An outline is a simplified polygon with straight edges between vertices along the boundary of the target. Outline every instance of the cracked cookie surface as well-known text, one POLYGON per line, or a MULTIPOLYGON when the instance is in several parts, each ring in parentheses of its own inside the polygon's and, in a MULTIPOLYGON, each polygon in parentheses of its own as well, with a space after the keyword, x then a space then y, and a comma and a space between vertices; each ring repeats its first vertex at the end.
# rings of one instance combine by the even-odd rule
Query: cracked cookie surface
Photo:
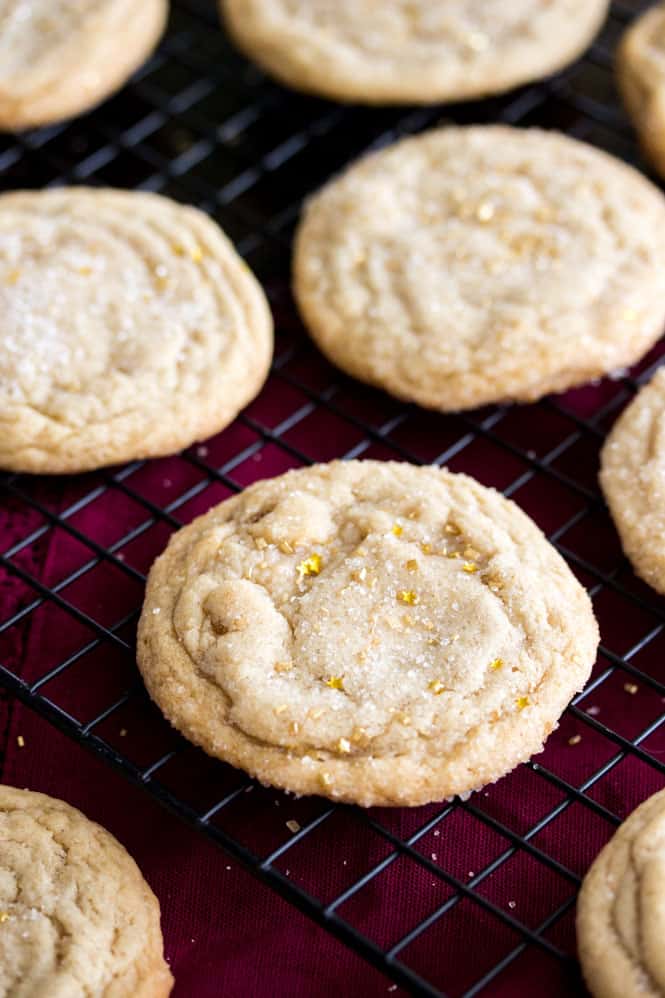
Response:
POLYGON ((665 321, 665 200, 661 192, 638 173, 604 153, 560 134, 495 126, 432 130, 364 158, 314 196, 307 206, 295 241, 294 286, 299 308, 313 338, 330 360, 354 376, 428 408, 449 411, 505 400, 532 401, 550 392, 560 391, 635 362, 661 335, 665 321))
POLYGON ((607 14, 608 0, 538 0, 422 0, 260 0, 221 0, 221 7, 228 29, 240 48, 285 84, 334 99, 372 103, 434 103, 444 100, 461 100, 502 92, 530 80, 539 79, 573 61, 590 43, 607 14))
POLYGON ((658 592, 665 592, 665 370, 660 368, 650 382, 642 388, 616 421, 601 453, 600 482, 624 550, 636 572, 658 592))
POLYGON ((660 791, 641 804, 620 827, 595 860, 583 882, 577 908, 577 931, 579 954, 586 983, 595 998, 660 998, 665 992, 665 954, 662 947, 665 934, 665 791, 660 791))
POLYGON ((616 69, 617 82, 623 101, 635 127, 644 151, 658 172, 665 177, 665 3, 660 3, 646 11, 625 33, 617 50, 616 69))
POLYGON ((0 785, 0 998, 165 998, 171 993, 172 977, 163 957, 159 904, 131 857, 110 833, 64 802, 33 792, 0 785))
POLYGON ((157 43, 165 27, 168 11, 166 0, 51 0, 0 0, 0 128, 14 130, 48 124, 85 111, 119 88, 144 61, 157 43))
POLYGON ((33 472, 76 472, 130 459, 168 454, 221 430, 256 395, 266 377, 272 353, 272 323, 266 300, 256 280, 217 225, 199 211, 156 195, 100 189, 71 188, 35 193, 19 192, 0 197, 0 467, 33 472))
POLYGON ((572 695, 584 685, 594 660, 598 633, 588 596, 534 524, 514 504, 469 478, 430 467, 368 461, 323 464, 255 484, 178 532, 151 570, 139 628, 138 662, 149 692, 169 720, 192 741, 264 782, 303 794, 313 793, 362 804, 415 805, 472 790, 496 779, 540 749, 572 695))

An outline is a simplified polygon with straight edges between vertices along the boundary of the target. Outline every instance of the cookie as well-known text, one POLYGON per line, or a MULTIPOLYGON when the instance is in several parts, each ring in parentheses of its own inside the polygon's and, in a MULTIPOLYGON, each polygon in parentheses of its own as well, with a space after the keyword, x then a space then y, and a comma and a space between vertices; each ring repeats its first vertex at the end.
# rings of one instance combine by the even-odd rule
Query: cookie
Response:
POLYGON ((165 998, 170 994, 173 980, 164 959, 159 904, 131 857, 110 833, 64 802, 33 792, 0 785, 0 993, 8 998, 165 998))
POLYGON ((643 149, 657 171, 665 177, 665 4, 661 3, 645 12, 625 33, 617 50, 616 69, 617 82, 623 101, 637 131, 643 149))
POLYGON ((97 189, 72 188, 0 195, 0 468, 33 472, 78 472, 117 462, 171 453, 223 429, 258 392, 266 377, 272 353, 272 324, 266 300, 257 282, 216 224, 199 211, 157 195, 97 189))
POLYGON ((169 720, 191 741, 263 782, 301 794, 317 794, 362 805, 416 805, 471 791, 499 778, 540 749, 573 694, 585 684, 594 660, 599 634, 587 594, 532 521, 507 499, 469 478, 432 467, 396 463, 348 461, 315 466, 256 483, 176 533, 151 570, 138 633, 138 663, 151 696, 169 720))
POLYGON ((598 31, 608 11, 608 0, 509 0, 465 0, 384 0, 253 0, 221 0, 221 8, 228 30, 239 47, 266 70, 288 86, 337 100, 374 104, 401 103, 431 104, 440 101, 456 101, 500 93, 558 70, 579 56, 598 31))
POLYGON ((294 270, 295 292, 305 323, 323 352, 342 369, 399 397, 441 411, 459 410, 499 401, 531 401, 633 363, 658 339, 665 324, 665 200, 661 192, 635 171, 606 154, 561 134, 496 126, 436 129, 367 156, 309 201, 297 235, 294 270))
POLYGON ((167 0, 52 0, 32 0, 28 3, 18 3, 14 0, 0 0, 0 129, 12 131, 52 123, 86 111, 120 88, 152 51, 164 30, 168 11, 167 0))
POLYGON ((579 954, 585 979, 591 993, 598 998, 660 998, 665 992, 665 955, 663 949, 665 934, 665 791, 660 791, 640 805, 621 826, 597 857, 584 879, 577 907, 577 931, 579 954))
POLYGON ((656 372, 650 383, 643 387, 617 420, 602 449, 600 479, 603 492, 626 554, 637 574, 659 592, 665 594, 665 367, 656 372))

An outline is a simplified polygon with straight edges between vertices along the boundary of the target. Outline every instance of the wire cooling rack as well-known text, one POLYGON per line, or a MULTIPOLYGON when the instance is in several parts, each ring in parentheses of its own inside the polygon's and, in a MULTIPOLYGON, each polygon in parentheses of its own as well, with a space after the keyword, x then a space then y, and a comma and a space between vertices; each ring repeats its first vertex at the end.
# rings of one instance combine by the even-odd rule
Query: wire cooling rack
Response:
POLYGON ((233 50, 219 28, 212 0, 176 0, 167 39, 132 84, 93 113, 74 122, 1 140, 0 169, 3 189, 81 183, 153 190, 199 205, 219 220, 266 288, 277 320, 277 350, 270 380, 260 398, 223 434, 176 457, 63 480, 10 474, 0 478, 2 516, 24 526, 0 558, 0 585, 9 596, 0 626, 0 687, 94 753, 219 845, 274 890, 415 995, 533 994, 549 978, 567 995, 580 987, 574 952, 574 903, 581 877, 601 842, 645 795, 663 786, 665 771, 665 687, 659 677, 665 639, 664 603, 634 578, 622 554, 596 485, 599 445, 614 418, 665 351, 661 345, 633 372, 528 407, 498 407, 447 417, 422 412, 352 382, 328 366, 309 343, 298 321, 289 293, 290 240, 303 198, 361 152, 439 122, 493 121, 558 128, 637 163, 638 153, 613 88, 611 65, 615 40, 643 3, 615 3, 605 30, 584 59, 555 78, 490 101, 447 108, 375 109, 344 107, 291 93, 271 82, 233 50), (535 518, 591 591, 604 639, 593 676, 538 759, 472 798, 409 811, 361 811, 316 799, 292 800, 255 786, 242 774, 203 756, 172 732, 147 700, 134 665, 134 634, 146 571, 172 530, 251 481, 315 460, 360 456, 443 463, 501 489, 535 518), (61 635, 56 655, 46 640, 19 670, 15 652, 28 633, 61 635), (311 856, 348 856, 333 874, 311 856), (423 942, 435 934, 440 957, 433 963, 423 942))

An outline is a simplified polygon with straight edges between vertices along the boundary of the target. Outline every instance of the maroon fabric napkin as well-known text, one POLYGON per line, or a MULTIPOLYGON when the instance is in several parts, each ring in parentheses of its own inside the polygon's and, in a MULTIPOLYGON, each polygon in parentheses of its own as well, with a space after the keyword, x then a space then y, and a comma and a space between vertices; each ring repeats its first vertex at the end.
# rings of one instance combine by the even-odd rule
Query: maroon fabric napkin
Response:
MULTIPOLYGON (((334 374, 311 349, 281 354, 281 368, 242 420, 189 455, 149 463, 112 483, 108 472, 68 479, 18 479, 15 485, 42 506, 39 513, 18 496, 2 498, 2 551, 22 546, 12 557, 19 570, 57 591, 66 605, 41 597, 30 583, 7 572, 0 573, 0 661, 30 683, 47 676, 70 656, 72 664, 43 683, 40 692, 85 725, 131 687, 132 699, 93 729, 138 766, 149 766, 172 747, 179 751, 155 776, 191 806, 205 810, 246 779, 185 744, 145 700, 134 665, 132 640, 143 588, 139 577, 168 538, 172 523, 151 519, 150 503, 169 508, 182 523, 230 493, 223 479, 210 478, 205 466, 224 469, 239 486, 298 464, 300 453, 321 460, 356 449, 363 457, 400 458, 406 450, 424 462, 441 455, 472 426, 461 417, 443 417, 414 410, 391 425, 400 405, 345 381, 332 390, 334 374), (96 554, 78 535, 106 548, 133 532, 133 537, 88 570, 82 571, 96 554), (307 392, 329 390, 332 407, 313 406, 307 392), (49 522, 48 514, 65 514, 71 532, 49 522), (101 641, 88 617, 111 630, 101 641), (382 431, 369 437, 360 420, 382 431), (2 622, 29 609, 8 628, 2 622), (94 488, 95 498, 75 507, 94 488)), ((474 887, 476 895, 533 932, 566 903, 568 907, 541 934, 556 950, 573 957, 575 882, 616 827, 602 809, 622 818, 664 783, 661 772, 592 725, 603 724, 627 740, 637 738, 662 711, 662 696, 648 682, 617 667, 579 703, 580 715, 567 714, 538 759, 544 773, 525 766, 447 813, 339 908, 338 914, 381 947, 388 948, 445 905, 449 908, 401 951, 398 959, 448 995, 460 995, 505 958, 506 964, 481 993, 498 996, 582 994, 574 965, 520 934, 480 902, 457 893, 436 869, 474 887), (528 833, 531 852, 514 839, 528 833), (593 810, 576 788, 600 806, 593 810)), ((28 709, 7 699, 0 702, 0 731, 4 731, 3 782, 60 796, 111 830, 133 855, 161 901, 166 949, 179 998, 401 994, 392 982, 245 872, 220 850, 28 709)), ((447 462, 452 469, 470 472, 487 484, 503 488, 520 479, 512 497, 550 533, 580 515, 558 539, 575 557, 574 570, 594 591, 605 648, 621 656, 647 638, 630 661, 647 675, 661 680, 665 636, 658 627, 662 601, 635 580, 621 556, 615 533, 601 504, 593 498, 599 439, 578 422, 593 417, 604 430, 628 395, 622 383, 607 381, 549 404, 509 410, 447 462), (532 462, 549 459, 558 477, 547 476, 532 462), (547 456, 565 439, 571 441, 554 460, 547 456), (613 575, 614 583, 600 585, 599 572, 613 575)), ((340 807, 275 863, 296 884, 327 903, 393 853, 391 836, 406 842, 443 807, 360 812, 340 807)), ((255 786, 237 795, 213 822, 262 857, 298 836, 292 831, 325 814, 329 805, 320 799, 300 800, 255 786)), ((660 761, 665 757, 665 736, 660 728, 641 742, 641 751, 660 761)), ((594 675, 600 678, 617 661, 601 654, 594 675)), ((472 415, 476 426, 485 426, 483 413, 472 415)))

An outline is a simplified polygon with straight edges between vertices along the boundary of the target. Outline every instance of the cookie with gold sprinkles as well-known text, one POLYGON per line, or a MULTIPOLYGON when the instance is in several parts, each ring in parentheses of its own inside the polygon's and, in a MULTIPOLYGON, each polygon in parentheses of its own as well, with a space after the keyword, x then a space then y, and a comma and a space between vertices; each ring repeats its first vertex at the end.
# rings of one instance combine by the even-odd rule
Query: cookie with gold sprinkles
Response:
POLYGON ((138 663, 151 696, 174 726, 205 750, 272 786, 365 805, 417 805, 469 792, 499 778, 540 749, 573 694, 584 686, 594 660, 599 634, 588 596, 542 533, 515 504, 469 478, 436 468, 396 463, 348 461, 315 466, 256 483, 176 533, 151 570, 138 633, 138 663))
POLYGON ((661 175, 665 177, 665 3, 659 3, 649 9, 631 25, 622 38, 617 51, 616 66, 616 75, 618 87, 627 110, 637 131, 642 147, 655 168, 661 175))
POLYGON ((594 861, 583 882, 577 909, 577 932, 579 955, 586 984, 595 998, 660 998, 665 992, 665 954, 662 947, 665 934, 665 791, 660 791, 643 802, 619 828, 594 861))
POLYGON ((294 283, 297 300, 310 333, 327 356, 342 369, 397 396, 442 411, 465 409, 499 401, 531 401, 635 363, 660 336, 665 324, 665 197, 636 171, 603 152, 561 134, 496 126, 440 128, 403 141, 360 160, 308 203, 296 238, 294 283))
POLYGON ((624 550, 638 575, 660 593, 665 594, 665 368, 660 368, 649 383, 643 387, 617 420, 604 445, 601 455, 600 482, 624 550))
POLYGON ((217 225, 201 212, 157 195, 98 189, 74 188, 0 195, 0 468, 33 472, 78 472, 122 461, 171 453, 224 428, 258 392, 266 377, 272 353, 272 321, 263 291, 217 225))
POLYGON ((89 109, 122 86, 154 49, 165 27, 168 11, 168 0, 57 0, 0 0, 0 128, 12 131, 56 122, 89 109))
POLYGON ((247 54, 286 85, 334 99, 372 104, 456 101, 499 93, 558 70, 579 56, 589 44, 605 19, 609 0, 502 0, 299 0, 220 0, 222 13, 232 37, 247 54))
POLYGON ((132 858, 111 834, 68 804, 39 793, 0 785, 0 995, 9 998, 168 998, 174 981, 164 959, 159 904, 132 858))

